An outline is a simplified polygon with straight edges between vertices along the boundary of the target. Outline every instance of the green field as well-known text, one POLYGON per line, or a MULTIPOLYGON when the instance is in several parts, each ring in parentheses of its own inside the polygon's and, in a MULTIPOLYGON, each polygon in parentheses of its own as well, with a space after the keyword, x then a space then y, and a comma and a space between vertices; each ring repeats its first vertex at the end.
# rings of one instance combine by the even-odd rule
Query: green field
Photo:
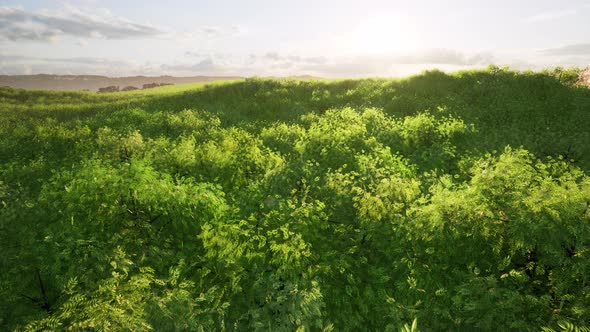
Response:
POLYGON ((590 89, 575 86, 577 71, 516 72, 492 66, 485 70, 447 73, 432 71, 404 79, 322 80, 307 81, 252 79, 215 83, 174 86, 124 93, 54 92, 0 88, 0 330, 195 331, 509 331, 559 331, 590 326, 590 89))

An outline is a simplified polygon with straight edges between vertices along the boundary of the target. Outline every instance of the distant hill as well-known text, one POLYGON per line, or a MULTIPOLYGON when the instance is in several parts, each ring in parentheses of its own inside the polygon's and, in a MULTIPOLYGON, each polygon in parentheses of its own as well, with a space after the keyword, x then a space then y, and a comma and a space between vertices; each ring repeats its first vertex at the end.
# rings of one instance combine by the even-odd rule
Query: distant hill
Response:
POLYGON ((160 84, 165 83, 179 84, 199 82, 207 82, 212 81, 238 79, 242 77, 234 76, 193 76, 189 77, 157 76, 152 77, 146 76, 120 77, 112 77, 92 75, 58 75, 39 74, 35 75, 0 75, 0 86, 8 86, 16 88, 58 90, 85 90, 96 91, 100 88, 111 86, 118 86, 122 88, 129 86, 140 88, 145 84, 156 83, 160 84))

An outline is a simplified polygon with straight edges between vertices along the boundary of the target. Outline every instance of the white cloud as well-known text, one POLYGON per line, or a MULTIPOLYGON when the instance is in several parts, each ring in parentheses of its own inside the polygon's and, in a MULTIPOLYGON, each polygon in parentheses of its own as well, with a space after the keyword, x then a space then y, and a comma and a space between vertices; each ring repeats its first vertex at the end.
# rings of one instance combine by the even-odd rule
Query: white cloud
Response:
POLYGON ((226 27, 212 26, 207 27, 197 28, 189 31, 181 32, 177 33, 175 37, 188 41, 199 39, 209 39, 209 40, 222 38, 229 37, 236 37, 244 35, 246 32, 246 30, 242 28, 237 26, 226 27))
POLYGON ((87 74, 87 73, 100 75, 117 76, 113 74, 119 72, 131 74, 142 74, 142 65, 136 62, 114 59, 87 57, 57 58, 37 57, 14 55, 4 55, 0 54, 0 73, 7 75, 37 74, 41 73, 54 74, 87 74))
POLYGON ((189 72, 193 72, 197 74, 201 74, 222 73, 227 71, 229 66, 216 63, 212 58, 206 58, 195 63, 186 63, 170 65, 164 64, 160 66, 161 70, 165 72, 181 72, 185 73, 189 72))
POLYGON ((539 52, 545 55, 553 56, 574 55, 590 56, 590 43, 581 43, 579 44, 575 44, 567 45, 560 47, 540 50, 539 52))
POLYGON ((123 39, 160 36, 170 31, 169 30, 151 25, 136 23, 113 15, 107 10, 98 10, 92 13, 88 12, 66 5, 60 12, 54 12, 46 10, 34 13, 26 11, 19 7, 0 6, 0 39, 15 41, 23 40, 42 41, 50 41, 63 36, 70 36, 88 38, 123 39))
POLYGON ((329 58, 320 56, 316 57, 308 57, 296 55, 283 55, 276 52, 269 52, 260 55, 254 54, 250 54, 245 62, 249 65, 254 65, 259 64, 272 66, 285 68, 304 64, 323 64, 327 62, 329 58))
POLYGON ((566 10, 561 10, 549 11, 536 14, 525 19, 525 21, 530 23, 545 22, 543 21, 555 20, 575 15, 577 11, 573 9, 564 9, 566 10))
POLYGON ((150 73, 159 75, 166 74, 184 76, 196 75, 285 76, 307 74, 317 76, 332 77, 385 76, 402 75, 428 68, 463 68, 486 65, 492 62, 492 55, 485 53, 465 54, 458 51, 446 49, 436 49, 419 52, 376 56, 313 57, 273 52, 243 56, 234 56, 227 54, 210 54, 195 52, 186 52, 183 59, 173 64, 148 64, 122 60, 87 57, 56 58, 42 57, 30 57, 14 55, 0 55, 0 71, 20 75, 24 64, 36 72, 63 74, 96 74, 112 76, 146 74, 150 73))
POLYGON ((558 59, 536 50, 509 50, 502 52, 483 52, 467 53, 451 49, 435 49, 396 54, 318 57, 276 52, 271 52, 239 56, 226 53, 186 52, 173 63, 159 63, 121 60, 113 58, 78 57, 64 58, 36 57, 4 54, 0 54, 0 72, 6 74, 40 73, 63 74, 90 74, 111 76, 158 75, 189 76, 199 75, 212 76, 282 76, 309 75, 328 78, 341 77, 393 76, 398 77, 416 73, 425 69, 458 70, 484 67, 490 64, 507 65, 517 70, 538 69, 549 66, 581 66, 590 61, 590 56, 575 54, 584 50, 582 46, 578 48, 567 46, 553 50, 544 50, 548 54, 570 50, 572 54, 568 54, 558 59))
POLYGON ((489 64, 493 62, 493 55, 488 52, 483 52, 471 54, 466 54, 460 51, 449 49, 429 49, 431 50, 426 50, 392 54, 390 61, 397 64, 431 64, 454 65, 464 66, 489 64))
POLYGON ((32 12, 19 7, 0 6, 0 42, 11 42, 15 44, 30 41, 55 44, 67 39, 74 45, 81 47, 87 47, 92 40, 98 39, 107 40, 156 39, 172 41, 179 47, 197 44, 202 45, 206 42, 220 40, 224 38, 243 36, 247 30, 237 26, 224 27, 220 26, 211 26, 198 28, 183 32, 178 31, 165 27, 135 22, 116 16, 107 9, 99 8, 78 8, 66 3, 58 12, 44 9, 32 12))

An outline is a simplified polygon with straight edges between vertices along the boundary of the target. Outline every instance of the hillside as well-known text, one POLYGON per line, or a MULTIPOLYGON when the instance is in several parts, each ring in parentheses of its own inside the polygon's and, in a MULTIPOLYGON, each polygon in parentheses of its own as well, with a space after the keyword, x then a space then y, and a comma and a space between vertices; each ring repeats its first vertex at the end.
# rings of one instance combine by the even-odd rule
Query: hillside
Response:
POLYGON ((5 86, 16 88, 31 89, 62 90, 85 90, 96 91, 100 88, 111 86, 118 86, 122 88, 129 86, 140 88, 145 84, 156 83, 186 84, 191 83, 238 79, 240 77, 223 77, 201 76, 185 77, 163 76, 151 76, 112 77, 93 75, 55 75, 39 74, 37 75, 0 75, 0 87, 5 86))
POLYGON ((403 79, 319 80, 238 79, 233 81, 172 86, 139 91, 104 94, 0 88, 0 258, 0 329, 5 330, 232 330, 308 331, 410 330, 414 321, 421 331, 520 331, 559 330, 590 325, 590 90, 575 85, 577 72, 516 72, 491 66, 488 70, 447 73, 432 71, 403 79))

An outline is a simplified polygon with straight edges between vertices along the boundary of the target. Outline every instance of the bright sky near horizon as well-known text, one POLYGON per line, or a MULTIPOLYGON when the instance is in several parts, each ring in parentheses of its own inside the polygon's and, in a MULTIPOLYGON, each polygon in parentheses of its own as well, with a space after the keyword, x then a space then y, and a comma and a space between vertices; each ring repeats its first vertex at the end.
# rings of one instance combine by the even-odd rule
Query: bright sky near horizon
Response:
POLYGON ((393 0, 303 0, 295 1, 263 0, 227 0, 205 1, 175 0, 158 1, 120 0, 0 0, 0 74, 93 74, 113 76, 146 75, 220 75, 265 76, 310 75, 326 77, 401 76, 432 68, 451 70, 481 67, 491 64, 508 65, 516 69, 536 69, 553 66, 590 66, 590 0, 515 0, 487 1, 463 0, 438 1, 434 0, 403 1, 393 0))

